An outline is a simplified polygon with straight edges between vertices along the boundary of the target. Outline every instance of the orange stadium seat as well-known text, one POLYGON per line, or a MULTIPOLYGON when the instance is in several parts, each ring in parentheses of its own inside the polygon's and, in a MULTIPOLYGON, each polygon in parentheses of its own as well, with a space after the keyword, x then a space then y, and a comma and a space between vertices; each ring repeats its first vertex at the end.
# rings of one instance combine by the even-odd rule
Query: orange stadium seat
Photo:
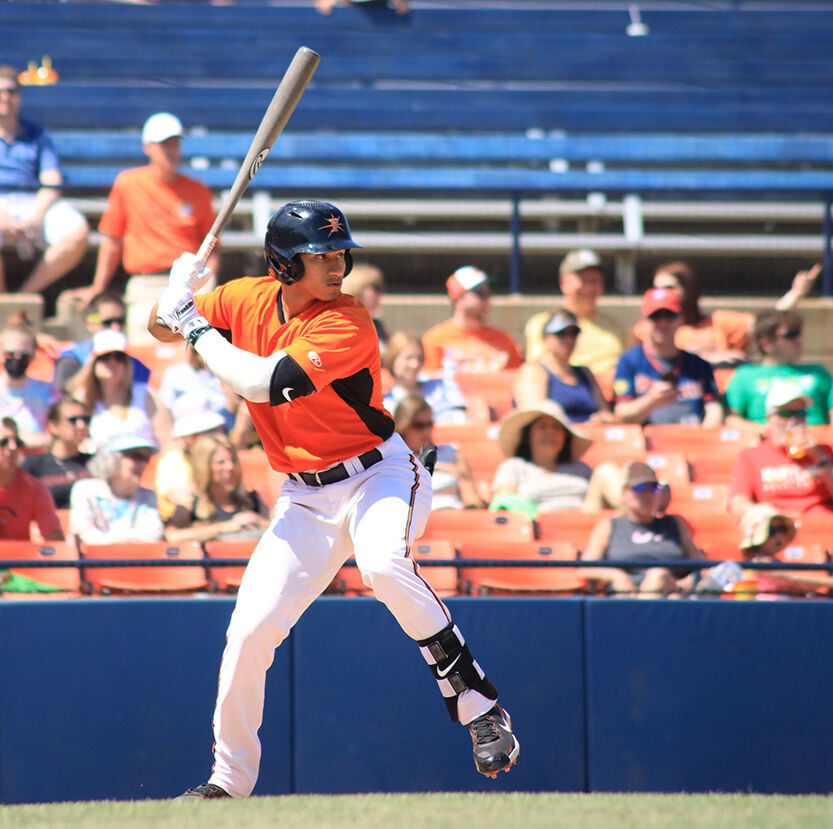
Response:
POLYGON ((597 511, 587 512, 571 510, 540 513, 535 518, 535 535, 536 539, 547 544, 568 543, 580 552, 585 549, 591 532, 598 522, 604 518, 614 517, 619 514, 618 510, 606 509, 597 511))
POLYGON ((498 467, 506 458, 497 441, 492 438, 480 441, 472 441, 459 445, 459 450, 471 469, 474 480, 480 489, 491 490, 491 485, 498 467))
POLYGON ((670 510, 685 520, 691 531, 695 544, 704 550, 707 558, 717 560, 738 560, 742 558, 740 547, 742 532, 735 517, 724 511, 719 512, 708 505, 698 509, 690 507, 684 511, 670 510))
POLYGON ((208 586, 203 549, 199 542, 189 541, 175 545, 160 541, 156 542, 126 542, 107 544, 80 544, 82 577, 88 592, 96 594, 125 593, 190 593, 203 590, 208 586), (112 566, 95 566, 94 561, 121 560, 168 561, 172 559, 195 561, 194 566, 166 566, 138 565, 133 567, 124 565, 112 566))
POLYGON ((514 408, 514 387, 518 373, 518 369, 506 369, 495 372, 470 372, 460 371, 455 374, 455 380, 466 401, 477 399, 485 402, 490 407, 492 420, 497 421, 505 414, 514 408))
POLYGON ((736 452, 724 452, 719 450, 712 452, 705 452, 688 455, 688 460, 691 473, 691 480, 698 484, 730 484, 732 471, 737 456, 736 452))
POLYGON ((492 511, 484 509, 444 509, 431 511, 425 531, 419 540, 446 539, 456 546, 467 541, 486 539, 501 539, 509 541, 534 539, 534 527, 532 519, 523 513, 506 511, 492 511))
POLYGON ((168 343, 159 342, 144 344, 129 344, 128 349, 129 354, 139 360, 150 369, 150 375, 149 386, 157 391, 160 386, 165 370, 170 366, 187 360, 187 354, 184 341, 179 341, 168 343))
POLYGON ((654 470, 659 480, 664 481, 672 486, 688 484, 691 480, 688 462, 683 453, 678 451, 658 452, 648 451, 642 459, 654 470))
POLYGON ((472 420, 460 423, 436 423, 433 429, 433 439, 436 444, 450 443, 457 444, 463 447, 466 443, 496 441, 497 433, 497 425, 486 421, 477 421, 472 420))
POLYGON ((545 561, 549 560, 576 561, 577 549, 568 541, 553 542, 531 541, 516 541, 484 540, 465 542, 459 546, 461 592, 481 595, 497 592, 577 593, 586 589, 586 580, 581 577, 580 568, 575 567, 465 566, 465 560, 516 560, 545 561))
POLYGON ((238 457, 240 462, 243 482, 247 489, 253 489, 272 507, 276 501, 286 476, 273 470, 268 461, 265 451, 260 447, 238 450, 238 457))
POLYGON ((578 424, 577 429, 592 439, 593 443, 581 459, 592 466, 606 460, 611 460, 618 463, 626 463, 632 460, 640 459, 646 451, 646 445, 642 427, 637 424, 578 424))
POLYGON ((734 427, 723 426, 707 428, 694 424, 646 424, 643 429, 649 451, 667 452, 674 451, 686 454, 725 453, 730 452, 735 453, 746 447, 755 445, 760 442, 762 427, 756 424, 734 427))
POLYGON ((671 496, 667 512, 679 512, 685 514, 688 509, 699 509, 703 507, 719 512, 726 512, 729 496, 729 485, 725 483, 692 483, 687 484, 679 483, 674 485, 670 491, 671 496))
POLYGON ((211 588, 217 592, 237 592, 246 565, 234 566, 223 566, 211 565, 210 559, 249 559, 258 541, 257 537, 250 539, 238 539, 228 540, 216 539, 205 541, 202 545, 207 561, 207 570, 208 578, 211 588))
MULTIPOLYGON (((42 562, 51 561, 79 562, 79 552, 76 544, 68 541, 50 541, 36 542, 25 540, 1 540, 0 545, 0 559, 9 561, 22 560, 42 562)), ((72 595, 76 596, 81 594, 81 577, 78 567, 14 567, 12 572, 19 575, 59 589, 61 594, 43 594, 62 596, 72 595)))

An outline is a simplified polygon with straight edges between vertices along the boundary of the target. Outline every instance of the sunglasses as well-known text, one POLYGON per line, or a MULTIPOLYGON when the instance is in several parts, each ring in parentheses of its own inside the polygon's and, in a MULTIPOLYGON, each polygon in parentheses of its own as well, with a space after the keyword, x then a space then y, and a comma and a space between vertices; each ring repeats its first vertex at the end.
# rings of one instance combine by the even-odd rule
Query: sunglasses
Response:
POLYGON ((665 309, 661 309, 649 315, 649 319, 655 322, 660 321, 665 321, 677 319, 680 315, 678 313, 665 309))
POLYGON ((787 408, 775 410, 777 415, 785 419, 806 420, 808 414, 808 410, 804 408, 798 409, 785 409, 787 408))
POLYGON ((19 448, 23 445, 19 438, 5 436, 5 437, 0 438, 0 448, 4 449, 10 447, 15 448, 19 448))
POLYGON ((770 524, 769 533, 769 537, 773 537, 777 534, 785 534, 789 533, 789 528, 786 524, 782 523, 776 523, 774 522, 770 524))
POLYGON ((802 336, 802 329, 791 329, 784 332, 777 333, 776 336, 779 338, 791 340, 797 339, 802 336))
POLYGON ((149 453, 136 450, 129 450, 121 453, 123 457, 125 457, 134 462, 147 464, 150 460, 150 455, 149 453))
POLYGON ((4 360, 18 359, 22 359, 27 358, 31 359, 33 355, 31 352, 4 352, 4 360))
POLYGON ((91 422, 91 416, 87 415, 78 415, 74 416, 67 416, 64 421, 77 427, 83 425, 89 426, 91 422))
POLYGON ((557 337, 562 338, 577 338, 580 333, 581 329, 577 327, 570 327, 558 332, 554 332, 557 337))
POLYGON ((100 324, 105 327, 109 327, 118 326, 123 328, 126 324, 126 317, 121 316, 119 317, 115 317, 103 319, 100 320, 100 324))
POLYGON ((635 484, 631 487, 632 491, 638 494, 644 494, 646 493, 657 494, 663 490, 663 484, 652 482, 643 482, 635 484))
POLYGON ((433 419, 428 421, 415 421, 411 423, 412 428, 423 429, 428 429, 433 428, 434 424, 433 419))

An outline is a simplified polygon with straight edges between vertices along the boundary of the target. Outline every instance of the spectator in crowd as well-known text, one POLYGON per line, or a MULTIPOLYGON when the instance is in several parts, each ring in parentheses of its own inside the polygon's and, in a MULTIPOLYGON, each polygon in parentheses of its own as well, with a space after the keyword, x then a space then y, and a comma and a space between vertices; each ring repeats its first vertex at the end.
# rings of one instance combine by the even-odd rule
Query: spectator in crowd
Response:
MULTIPOLYGON (((90 336, 86 339, 75 342, 63 349, 55 361, 52 384, 58 391, 64 391, 69 381, 89 358, 93 347, 92 337, 99 331, 109 329, 124 332, 126 325, 126 309, 122 297, 115 293, 106 292, 93 296, 85 310, 85 323, 90 336)), ((150 379, 150 369, 138 359, 131 356, 134 383, 148 383, 150 379)))
POLYGON ((166 441, 170 431, 167 412, 158 405, 152 392, 146 384, 134 384, 132 364, 126 352, 127 342, 125 335, 118 331, 107 329, 94 334, 92 351, 86 363, 70 382, 68 391, 91 409, 90 439, 95 447, 100 447, 117 434, 139 435, 158 444, 157 436, 166 441))
POLYGON ((114 437, 97 451, 87 464, 92 477, 75 482, 71 490, 70 499, 69 532, 82 543, 97 544, 144 541, 149 542, 162 540, 164 533, 164 527, 158 511, 156 495, 152 490, 141 486, 141 479, 147 465, 158 447, 152 440, 143 436, 121 433, 114 437))
POLYGON ((270 522, 270 508, 255 490, 249 490, 243 484, 241 466, 236 450, 225 436, 202 434, 196 438, 190 452, 190 457, 193 475, 193 496, 183 502, 178 502, 166 526, 166 539, 174 543, 189 540, 205 541, 215 539, 228 540, 246 538, 258 539, 270 522))
POLYGON ((491 295, 487 274, 478 268, 468 265, 457 269, 446 281, 447 293, 453 304, 453 313, 451 318, 430 328, 422 337, 425 354, 424 370, 434 373, 442 372, 447 376, 453 376, 457 371, 488 372, 518 368, 523 361, 519 346, 508 332, 488 325, 491 295))
MULTIPOLYGON (((559 269, 559 286, 563 295, 562 304, 563 309, 572 313, 577 319, 581 329, 571 359, 574 364, 588 367, 597 377, 606 377, 611 375, 623 350, 626 332, 615 321, 599 311, 598 302, 604 291, 604 278, 601 259, 595 252, 585 249, 569 251, 561 261, 559 269)), ((537 362, 544 349, 542 332, 545 325, 552 316, 552 312, 542 312, 529 317, 524 330, 527 362, 537 362)))
POLYGON ((64 540, 64 533, 51 495, 44 483, 21 469, 21 458, 24 445, 19 436, 15 420, 3 416, 0 420, 0 540, 11 539, 30 540, 32 524, 36 526, 41 538, 47 540, 64 540))
MULTIPOLYGON (((486 508, 487 502, 479 493, 470 466, 454 444, 439 444, 437 448, 437 458, 432 477, 433 491, 432 510, 452 508, 486 508)), ((433 411, 426 399, 417 395, 406 395, 398 403, 393 412, 395 428, 408 446, 418 457, 424 448, 433 444, 432 430, 434 425, 433 411)))
POLYGON ((382 366, 392 377, 393 383, 385 394, 383 400, 385 407, 392 412, 405 397, 416 395, 425 398, 432 410, 434 420, 438 423, 458 423, 467 421, 467 405, 464 397, 453 377, 447 376, 424 378, 421 373, 424 365, 425 355, 421 338, 415 334, 407 332, 396 332, 390 339, 388 347, 382 359, 382 366))
POLYGON ((619 360, 613 382, 614 412, 625 423, 700 423, 707 428, 723 422, 723 408, 711 365, 701 358, 678 348, 675 343, 675 335, 681 319, 681 307, 676 292, 664 289, 650 289, 644 294, 641 306, 642 324, 645 335, 644 342, 628 350, 619 360))
MULTIPOLYGON (((743 561, 773 563, 784 560, 784 554, 796 536, 796 524, 788 515, 779 514, 770 504, 759 504, 747 510, 741 522, 743 534, 740 546, 743 561)), ((797 598, 833 587, 833 575, 820 571, 809 570, 801 572, 780 570, 750 569, 743 570, 744 589, 749 590, 751 581, 752 591, 756 599, 797 598)), ((734 585, 726 585, 729 590, 734 585)))
POLYGON ((54 500, 57 509, 68 509, 70 505, 70 490, 75 481, 89 477, 87 465, 91 456, 83 450, 89 439, 90 410, 83 404, 67 395, 63 395, 50 408, 47 418, 47 429, 50 440, 47 451, 27 455, 23 461, 22 469, 42 481, 48 488, 54 500))
POLYGON ((8 416, 14 419, 25 443, 32 448, 41 448, 47 445, 49 440, 46 430, 47 411, 57 396, 49 383, 28 376, 28 369, 35 355, 36 337, 24 311, 11 317, 0 333, 3 351, 3 367, 0 376, 0 416, 8 416))
POLYGON ((523 408, 548 399, 559 403, 572 423, 595 422, 614 422, 616 418, 597 381, 591 370, 585 366, 576 366, 571 363, 571 357, 581 330, 576 316, 571 311, 559 310, 552 315, 543 328, 544 349, 535 362, 528 361, 520 368, 515 388, 514 396, 517 407, 523 408))
POLYGON ((799 312, 770 310, 760 313, 756 319, 752 336, 762 356, 760 362, 738 366, 726 387, 726 401, 732 416, 762 424, 767 422, 765 400, 770 389, 776 382, 787 381, 797 383, 808 400, 807 422, 812 425, 830 423, 833 410, 833 378, 828 370, 820 364, 802 362, 803 340, 803 320, 799 312))
POLYGON ((159 401, 167 410, 172 419, 189 414, 210 410, 223 416, 228 431, 234 427, 236 410, 239 406, 238 397, 209 371, 201 357, 191 346, 186 344, 185 349, 185 359, 170 365, 164 370, 158 392, 159 401))
MULTIPOLYGON (((14 244, 21 259, 30 259, 43 248, 43 253, 33 268, 16 291, 38 293, 61 278, 81 262, 88 245, 89 226, 82 214, 60 197, 63 180, 58 160, 51 138, 43 128, 20 118, 21 94, 17 70, 4 64, 0 69, 0 191, 0 248, 14 244)), ((3 262, 0 256, 0 292, 8 291, 3 262)))
POLYGON ((384 277, 380 268, 369 263, 354 263, 352 270, 342 284, 342 292, 354 296, 367 308, 372 318, 380 344, 380 351, 384 356, 388 343, 389 335, 384 323, 379 315, 385 291, 384 277))
POLYGON ((599 477, 610 473, 611 465, 596 473, 580 458, 593 442, 576 429, 556 402, 545 400, 527 408, 514 410, 502 419, 498 435, 499 444, 507 459, 500 464, 493 479, 490 507, 513 509, 530 513, 582 509, 592 485, 594 489, 600 486, 599 477))
POLYGON ((154 489, 157 495, 159 512, 164 521, 168 521, 173 514, 177 504, 189 504, 194 496, 193 472, 191 458, 191 449, 198 438, 206 436, 226 436, 226 421, 220 413, 207 409, 200 411, 188 411, 175 419, 171 433, 171 446, 162 453, 156 466, 154 489))
MULTIPOLYGON (((641 561, 661 561, 679 559, 704 559, 704 554, 696 545, 686 524, 679 516, 660 514, 667 495, 667 488, 659 482, 653 469, 644 462, 634 461, 626 469, 621 499, 622 503, 621 515, 601 519, 592 531, 582 557, 584 561, 605 561, 618 562, 641 561)), ((621 569, 614 567, 589 568, 581 572, 588 580, 600 582, 612 593, 652 597, 672 595, 691 592, 695 575, 682 569, 654 566, 637 569, 621 569)))
MULTIPOLYGON (((167 283, 170 266, 182 251, 196 251, 212 225, 214 217, 211 192, 204 184, 179 172, 183 128, 179 119, 170 113, 160 112, 149 117, 142 128, 142 147, 150 162, 146 165, 123 171, 115 178, 99 227, 102 237, 92 284, 69 293, 81 306, 86 305, 93 296, 107 290, 121 262, 129 278, 126 290, 128 313, 127 332, 132 342, 143 336, 149 312, 157 295, 167 283)), ((219 263, 219 252, 216 248, 206 264, 217 276, 219 263)))
MULTIPOLYGON (((751 336, 755 318, 752 313, 726 309, 717 309, 707 314, 700 307, 701 289, 697 275, 692 266, 684 262, 670 262, 662 264, 656 268, 653 279, 653 287, 676 291, 681 305, 682 322, 676 333, 675 342, 679 348, 696 354, 709 362, 715 367, 732 367, 747 360, 751 344, 751 336)), ((807 270, 798 272, 793 279, 791 287, 775 304, 775 310, 788 310, 793 308, 811 289, 822 265, 816 264, 807 270)), ((637 325, 635 336, 641 340, 644 336, 637 325)))
POLYGON ((815 445, 806 428, 808 409, 811 402, 798 383, 783 380, 772 385, 766 397, 767 430, 761 443, 741 451, 736 458, 732 472, 730 487, 730 510, 739 520, 755 503, 769 503, 780 513, 796 517, 809 512, 833 513, 833 449, 825 444, 815 445))

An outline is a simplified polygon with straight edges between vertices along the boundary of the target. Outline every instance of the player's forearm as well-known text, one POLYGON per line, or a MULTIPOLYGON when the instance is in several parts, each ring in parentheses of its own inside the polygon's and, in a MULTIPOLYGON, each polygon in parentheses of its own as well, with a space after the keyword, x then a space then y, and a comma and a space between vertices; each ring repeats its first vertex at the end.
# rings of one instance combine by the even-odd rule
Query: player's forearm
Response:
POLYGON ((270 402, 271 378, 279 361, 285 357, 285 353, 281 351, 266 357, 261 357, 232 345, 217 330, 211 329, 197 338, 194 348, 203 359, 211 372, 219 379, 247 400, 258 403, 270 402))

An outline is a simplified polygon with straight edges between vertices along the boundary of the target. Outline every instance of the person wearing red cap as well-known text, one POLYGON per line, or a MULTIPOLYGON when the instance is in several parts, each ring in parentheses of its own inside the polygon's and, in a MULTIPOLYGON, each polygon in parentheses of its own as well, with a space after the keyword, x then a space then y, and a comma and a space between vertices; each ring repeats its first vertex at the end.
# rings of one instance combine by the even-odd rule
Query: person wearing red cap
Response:
POLYGON ((491 294, 488 283, 488 277, 481 269, 471 266, 463 266, 455 271, 446 281, 447 292, 455 307, 451 318, 434 326, 424 333, 422 340, 425 353, 424 370, 428 372, 443 371, 452 375, 458 371, 486 372, 517 368, 523 363, 523 356, 519 346, 508 332, 487 325, 491 294))
POLYGON ((642 343, 626 351, 618 362, 613 384, 615 414, 624 422, 643 423, 701 423, 707 427, 722 424, 724 413, 711 365, 698 356, 682 350, 675 345, 675 333, 681 322, 681 307, 678 294, 672 290, 652 288, 644 294, 641 307, 642 325, 645 337, 642 343))

